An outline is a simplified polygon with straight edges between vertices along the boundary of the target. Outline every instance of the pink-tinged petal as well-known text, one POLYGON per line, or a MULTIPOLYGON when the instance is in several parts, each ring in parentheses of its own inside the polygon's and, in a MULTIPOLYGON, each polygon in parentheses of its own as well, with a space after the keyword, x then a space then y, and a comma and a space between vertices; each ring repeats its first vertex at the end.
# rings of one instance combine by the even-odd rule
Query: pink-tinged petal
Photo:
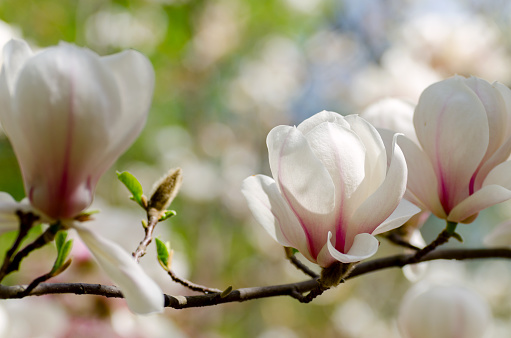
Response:
MULTIPOLYGON (((374 193, 384 180, 387 172, 387 152, 383 141, 377 130, 369 123, 357 115, 348 115, 345 120, 350 124, 351 130, 357 135, 364 146, 365 150, 365 176, 359 187, 350 202, 354 209, 358 207, 367 197, 374 193)), ((392 148, 390 145, 389 155, 391 155, 392 148)))
POLYGON ((395 134, 393 142, 393 152, 391 162, 385 179, 375 192, 365 200, 355 212, 353 216, 349 221, 349 226, 347 235, 346 244, 349 248, 350 243, 357 234, 364 233, 371 233, 392 214, 399 204, 406 189, 407 175, 407 169, 404 155, 400 148, 396 142, 398 134, 395 134))
POLYGON ((511 190, 511 161, 508 161, 501 163, 492 170, 487 176, 482 186, 494 185, 493 184, 502 186, 506 188, 511 190))
POLYGON ((376 102, 365 109, 361 116, 378 129, 380 128, 403 134, 410 139, 419 145, 415 132, 413 121, 414 105, 406 101, 393 98, 386 98, 376 102))
POLYGON ((120 289, 129 307, 134 313, 143 314, 148 314, 158 312, 162 312, 164 307, 164 297, 160 288, 152 279, 148 277, 139 264, 137 264, 133 257, 117 244, 95 234, 85 227, 75 222, 72 226, 78 233, 80 237, 89 249, 100 266, 112 280, 120 289))
POLYGON ((489 234, 484 238, 483 242, 486 247, 507 247, 511 246, 511 221, 507 221, 502 223, 492 230, 490 234, 489 234))
POLYGON ((243 182, 242 187, 242 192, 246 199, 249 207, 257 222, 281 245, 295 248, 301 252, 307 259, 314 261, 308 251, 308 246, 307 239, 301 225, 295 215, 282 197, 278 188, 275 182, 272 178, 262 175, 247 177, 243 182))
MULTIPOLYGON (((501 113, 502 117, 500 120, 501 125, 500 128, 507 128, 504 130, 499 132, 503 133, 502 141, 497 150, 489 157, 483 163, 477 174, 474 187, 475 190, 480 189, 489 172, 495 167, 509 158, 511 154, 511 90, 507 87, 499 83, 493 83, 494 90, 498 91, 504 103, 501 113)), ((489 136, 493 135, 493 130, 489 136)))
POLYGON ((378 240, 373 236, 369 234, 365 233, 358 234, 355 238, 351 247, 347 253, 343 253, 337 250, 334 245, 331 244, 332 233, 329 231, 327 244, 330 255, 337 260, 343 263, 354 263, 363 260, 372 256, 377 252, 379 245, 378 240))
POLYGON ((324 122, 328 122, 337 124, 346 128, 349 128, 349 124, 345 120, 343 116, 337 113, 329 111, 322 111, 305 120, 297 126, 297 129, 305 135, 307 134, 317 126, 324 122))
POLYGON ((323 163, 316 157, 304 135, 294 127, 280 126, 270 131, 267 140, 271 170, 274 178, 284 199, 298 219, 306 235, 310 246, 309 250, 314 258, 325 243, 315 239, 322 234, 326 234, 326 227, 333 222, 333 214, 335 193, 333 181, 323 163))
POLYGON ((425 152, 430 159, 437 177, 437 187, 440 201, 446 212, 450 212, 454 207, 473 192, 469 187, 474 174, 485 154, 489 143, 489 132, 488 121, 485 109, 477 95, 464 83, 465 79, 457 76, 452 78, 433 84, 422 93, 415 111, 414 123, 418 138, 425 152))
POLYGON ((409 200, 417 199, 424 208, 431 211, 436 216, 444 219, 446 216, 445 212, 440 202, 437 189, 437 179, 430 161, 426 154, 413 142, 405 137, 401 136, 398 138, 398 142, 405 156, 408 169, 407 196, 409 200), (414 198, 410 198, 412 195, 414 198))
POLYGON ((490 131, 489 136, 489 141, 485 155, 482 161, 487 161, 505 140, 508 116, 506 111, 505 102, 500 93, 493 85, 482 79, 474 77, 465 79, 465 83, 478 97, 485 108, 488 122, 488 126, 490 131))
POLYGON ((321 267, 326 268, 332 265, 333 264, 338 262, 338 260, 333 257, 330 253, 328 246, 328 242, 330 241, 326 241, 323 247, 318 255, 316 260, 318 265, 321 267))
POLYGON ((97 171, 105 145, 110 142, 109 134, 114 120, 112 116, 122 109, 116 82, 109 71, 91 51, 66 44, 62 44, 57 47, 48 48, 28 60, 21 71, 15 85, 13 103, 16 108, 15 114, 18 135, 9 135, 23 174, 26 192, 34 206, 49 216, 56 218, 68 218, 74 216, 89 205, 92 200, 92 191, 99 176, 97 171), (20 146, 26 143, 28 147, 20 146))
POLYGON ((501 83, 497 82, 494 82, 493 85, 495 89, 499 92, 505 104, 505 112, 507 116, 505 124, 507 129, 506 129, 505 133, 506 137, 507 138, 511 137, 511 90, 506 86, 501 83))
POLYGON ((494 205, 505 201, 511 199, 511 161, 507 161, 498 165, 489 173, 484 182, 482 189, 477 191, 455 207, 449 215, 447 219, 451 221, 461 222, 482 210, 494 205))
POLYGON ((505 201, 511 199, 511 190, 510 190, 499 185, 485 185, 484 187, 467 198, 455 207, 448 216, 446 220, 453 222, 461 222, 465 223, 473 220, 472 217, 482 210, 494 205, 505 201))
POLYGON ((404 199, 402 199, 397 207, 391 215, 372 232, 372 235, 377 235, 389 231, 398 227, 402 225, 406 222, 413 216, 420 212, 422 210, 410 202, 404 199))

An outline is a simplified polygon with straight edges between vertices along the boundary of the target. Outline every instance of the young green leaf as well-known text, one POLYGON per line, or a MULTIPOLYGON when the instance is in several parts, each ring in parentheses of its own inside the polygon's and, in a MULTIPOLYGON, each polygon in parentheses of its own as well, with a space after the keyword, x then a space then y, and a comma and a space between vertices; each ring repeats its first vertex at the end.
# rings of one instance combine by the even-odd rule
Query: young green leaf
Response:
POLYGON ((57 252, 61 253, 60 252, 66 240, 67 236, 67 232, 65 231, 60 231, 56 234, 55 239, 55 243, 57 248, 57 252))
POLYGON ((136 202, 145 209, 146 207, 143 202, 143 190, 141 185, 134 175, 128 172, 124 171, 125 172, 117 172, 118 179, 125 185, 132 194, 130 198, 136 202))
POLYGON ((158 260, 161 266, 167 271, 170 269, 170 255, 171 257, 170 243, 168 242, 164 243, 164 242, 157 238, 155 238, 158 260))
POLYGON ((54 265, 50 273, 54 273, 60 270, 66 264, 66 260, 72 248, 73 242, 73 240, 65 241, 65 239, 67 235, 68 234, 64 232, 60 232, 57 235, 56 239, 57 251, 58 249, 57 257, 55 261, 54 265), (64 233, 64 235, 59 235, 59 234, 64 233))
POLYGON ((161 217, 159 218, 159 222, 163 221, 167 219, 176 215, 177 214, 176 211, 172 210, 165 210, 165 211, 161 217))

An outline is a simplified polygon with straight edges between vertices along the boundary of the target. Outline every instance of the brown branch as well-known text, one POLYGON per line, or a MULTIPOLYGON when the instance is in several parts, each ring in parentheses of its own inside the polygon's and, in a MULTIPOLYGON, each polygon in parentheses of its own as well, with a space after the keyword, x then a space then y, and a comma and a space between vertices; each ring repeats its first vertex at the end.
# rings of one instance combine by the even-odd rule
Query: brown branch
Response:
MULTIPOLYGON (((246 288, 233 290, 222 298, 220 293, 216 293, 193 296, 179 296, 165 295, 165 306, 177 309, 210 306, 232 302, 241 302, 254 299, 282 296, 288 296, 299 299, 304 297, 303 294, 318 288, 318 282, 314 279, 304 281, 288 284, 246 288)), ((123 298, 118 287, 95 284, 75 283, 44 283, 37 286, 29 295, 36 296, 50 294, 90 294, 110 297, 123 298)), ((472 259, 503 258, 511 259, 511 249, 505 248, 493 248, 491 249, 448 249, 436 250, 421 258, 417 263, 427 261, 442 259, 467 260, 472 259)), ((365 274, 391 268, 407 266, 415 254, 402 254, 369 261, 357 264, 345 279, 348 280, 365 274)), ((19 298, 21 294, 27 287, 20 285, 12 286, 6 286, 0 285, 0 299, 19 298)))
POLYGON ((155 228, 158 223, 158 217, 154 216, 150 216, 149 218, 148 216, 148 223, 146 227, 145 228, 145 235, 143 239, 133 254, 132 254, 136 261, 139 262, 141 257, 145 255, 146 253, 147 246, 152 242, 152 236, 155 228))

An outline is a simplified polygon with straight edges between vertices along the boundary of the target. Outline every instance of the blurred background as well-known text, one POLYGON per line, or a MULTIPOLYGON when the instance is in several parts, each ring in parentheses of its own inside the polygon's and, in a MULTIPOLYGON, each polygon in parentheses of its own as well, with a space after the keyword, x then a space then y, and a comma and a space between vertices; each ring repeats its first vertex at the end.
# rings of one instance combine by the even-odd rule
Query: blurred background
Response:
MULTIPOLYGON (((424 87, 454 74, 472 75, 511 85, 511 2, 504 0, 197 0, 37 0, 0 0, 0 46, 13 37, 24 38, 36 49, 68 41, 106 55, 133 47, 149 57, 156 71, 155 95, 148 122, 140 138, 100 181, 93 207, 102 211, 90 226, 133 252, 144 234, 139 222, 145 215, 128 197, 130 193, 116 180, 115 171, 129 171, 138 177, 148 195, 154 182, 171 168, 182 167, 184 174, 183 188, 171 207, 178 215, 158 226, 156 233, 163 241, 170 241, 175 252, 173 266, 178 275, 204 285, 224 289, 231 284, 235 288, 297 282, 307 278, 285 260, 284 251, 253 219, 239 190, 243 179, 257 173, 270 175, 265 140, 267 133, 278 124, 295 124, 324 109, 346 114, 359 113, 374 101, 390 96, 416 102, 424 87)), ((311 304, 301 304, 287 296, 190 310, 166 309, 162 316, 133 317, 123 301, 91 296, 59 295, 0 302, 0 337, 287 337, 399 337, 395 321, 403 294, 413 285, 398 268, 359 277, 325 293, 311 304)), ((437 262, 429 265, 421 280, 460 285, 473 289, 490 303, 494 319, 491 337, 508 337, 511 330, 511 274, 509 262, 490 260, 482 262, 437 262)), ((510 205, 500 205, 483 212, 475 223, 458 228, 468 246, 482 246, 482 239, 498 222, 511 218, 510 205)), ((54 281, 110 283, 76 239, 73 265, 54 281)), ((25 196, 16 159, 5 136, 0 136, 0 191, 7 191, 19 200, 25 196)), ((8 283, 26 283, 50 270, 56 250, 50 246, 23 262, 22 272, 9 276, 8 283)), ((157 280, 167 294, 193 294, 172 282, 159 266, 153 249, 141 260, 145 269, 157 280)), ((433 218, 421 229, 427 242, 432 241, 445 225, 433 218)), ((382 239, 378 257, 403 252, 382 239)), ((0 247, 6 251, 13 235, 0 236, 0 247)))

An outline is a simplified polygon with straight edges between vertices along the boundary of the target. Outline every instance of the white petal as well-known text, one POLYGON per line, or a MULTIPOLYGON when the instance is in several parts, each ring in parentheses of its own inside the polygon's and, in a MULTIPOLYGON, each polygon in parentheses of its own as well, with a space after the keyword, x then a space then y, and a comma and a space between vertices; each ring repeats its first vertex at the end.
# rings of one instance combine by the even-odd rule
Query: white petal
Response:
POLYGON ((15 85, 13 101, 16 117, 17 135, 9 134, 23 173, 26 192, 34 206, 53 218, 71 218, 88 206, 92 200, 92 191, 98 179, 105 169, 101 156, 105 149, 105 145, 110 143, 110 129, 115 116, 121 109, 117 85, 112 75, 102 63, 97 55, 88 50, 65 44, 43 50, 28 60, 21 71, 15 85))
POLYGON ((402 225, 410 219, 414 215, 415 215, 422 210, 410 202, 404 199, 402 199, 398 206, 391 215, 372 232, 372 235, 377 235, 389 231, 398 227, 402 225))
POLYGON ((330 122, 326 122, 317 126, 306 135, 307 140, 316 158, 320 160, 329 173, 335 187, 335 209, 341 209, 347 206, 346 202, 357 189, 365 177, 366 151, 364 146, 359 136, 351 130, 330 122))
POLYGON ((485 186, 494 184, 502 186, 508 189, 511 189, 511 161, 508 161, 501 163, 492 170, 487 176, 482 185, 485 186))
POLYGON ((242 192, 247 200, 250 209, 255 218, 274 239, 282 245, 295 248, 311 261, 314 261, 308 251, 307 240, 301 225, 296 217, 281 195, 275 182, 269 177, 262 175, 247 177, 243 182, 242 187, 242 192))
POLYGON ((393 98, 385 98, 367 107, 361 115, 365 119, 378 129, 383 128, 394 132, 401 133, 419 145, 415 132, 413 120, 414 105, 405 101, 393 98))
POLYGON ((488 247, 507 247, 511 246, 511 221, 507 221, 502 223, 492 230, 491 233, 486 236, 483 241, 484 245, 488 247))
POLYGON ((448 217, 448 220, 460 222, 476 214, 482 210, 494 205, 505 201, 511 198, 511 160, 497 165, 488 175, 483 183, 483 188, 477 191, 459 204, 452 210, 448 217))
POLYGON ((365 233, 371 233, 392 214, 399 204, 406 189, 407 175, 406 161, 402 152, 396 141, 398 134, 395 134, 393 144, 393 153, 391 162, 385 180, 378 188, 373 195, 369 196, 364 202, 356 211, 350 222, 347 236, 347 244, 356 234, 365 233))
POLYGON ((333 181, 323 163, 316 157, 304 135, 294 127, 280 126, 272 129, 267 138, 271 170, 274 178, 284 199, 298 219, 309 240, 311 254, 314 258, 324 245, 324 237, 332 224, 335 216, 334 209, 335 193, 333 181))
MULTIPOLYGON (((387 152, 382 138, 376 129, 368 122, 357 115, 350 115, 346 117, 346 121, 350 124, 350 127, 356 134, 359 137, 365 148, 365 178, 354 196, 354 199, 358 199, 355 203, 357 206, 370 195, 374 193, 384 180, 387 172, 387 152)), ((391 158, 392 147, 391 146, 389 153, 391 158)))
POLYGON ((489 131, 487 114, 483 105, 478 97, 464 82, 464 78, 457 76, 432 85, 423 92, 420 98, 414 114, 414 123, 418 138, 434 169, 438 180, 438 191, 442 205, 447 212, 451 211, 455 206, 470 194, 469 187, 473 175, 485 155, 489 142, 489 131))
POLYGON ((352 246, 349 251, 345 254, 338 251, 331 243, 332 234, 330 231, 328 234, 328 239, 327 243, 330 254, 337 260, 343 263, 351 263, 358 262, 364 259, 368 258, 372 256, 377 252, 379 245, 378 240, 373 236, 369 234, 365 233, 358 234, 355 238, 352 246))
POLYGON ((122 107, 121 113, 117 118, 116 124, 112 126, 119 137, 113 141, 104 157, 108 161, 113 162, 115 160, 110 160, 110 152, 116 154, 123 153, 133 142, 137 137, 144 126, 151 103, 154 87, 155 76, 153 67, 148 59, 142 54, 133 50, 128 50, 120 53, 102 57, 101 60, 112 72, 116 80, 119 90, 122 107))
POLYGON ((407 192, 413 195, 416 199, 420 201, 422 206, 429 210, 435 215, 440 218, 445 218, 446 215, 439 199, 437 179, 434 170, 430 161, 426 154, 414 143, 410 140, 403 136, 398 137, 398 143, 405 154, 408 170, 407 192))
POLYGON ((500 93, 493 85, 482 79, 474 77, 465 79, 465 84, 473 90, 480 100, 484 107, 486 112, 490 132, 489 135, 489 143, 483 161, 484 162, 496 151, 505 140, 508 116, 506 111, 505 102, 500 93))
POLYGON ((143 270, 140 265, 135 262, 134 258, 115 243, 98 236, 80 224, 75 222, 72 227, 76 229, 81 239, 87 246, 101 267, 120 289, 124 296, 130 309, 134 312, 140 314, 147 314, 157 312, 162 312, 164 307, 164 297, 160 288, 143 270))
POLYGON ((505 201, 511 199, 511 190, 505 188, 499 185, 488 185, 471 195, 456 206, 447 217, 447 221, 458 222, 464 222, 482 210, 494 205, 505 201))
POLYGON ((325 122, 329 122, 337 124, 344 127, 349 128, 349 124, 345 120, 343 116, 337 113, 329 111, 322 111, 305 120, 297 126, 297 129, 305 135, 309 133, 313 129, 320 124, 325 122))
POLYGON ((13 85, 20 71, 24 64, 33 54, 33 53, 29 46, 24 40, 12 39, 4 46, 3 51, 3 55, 2 66, 6 82, 10 93, 12 93, 13 89, 13 85))

